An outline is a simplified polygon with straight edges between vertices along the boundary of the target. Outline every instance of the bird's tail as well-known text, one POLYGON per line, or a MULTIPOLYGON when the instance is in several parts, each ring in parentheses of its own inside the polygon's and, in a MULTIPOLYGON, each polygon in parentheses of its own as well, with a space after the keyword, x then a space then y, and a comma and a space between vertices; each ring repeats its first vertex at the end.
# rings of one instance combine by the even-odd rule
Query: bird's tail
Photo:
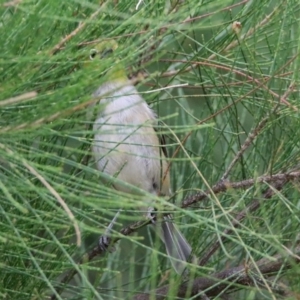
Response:
POLYGON ((163 221, 161 225, 162 231, 161 238, 165 245, 167 253, 170 257, 171 263, 175 270, 178 274, 182 274, 186 266, 186 262, 187 262, 192 250, 191 247, 183 235, 176 226, 176 225, 172 223, 172 219, 171 216, 165 216, 163 221))

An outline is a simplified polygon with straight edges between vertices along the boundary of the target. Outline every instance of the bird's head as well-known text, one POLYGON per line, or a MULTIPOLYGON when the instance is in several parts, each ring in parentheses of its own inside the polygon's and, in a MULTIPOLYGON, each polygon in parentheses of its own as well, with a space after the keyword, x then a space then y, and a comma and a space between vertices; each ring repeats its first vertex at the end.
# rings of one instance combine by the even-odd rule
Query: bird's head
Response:
POLYGON ((105 76, 105 80, 110 81, 126 81, 127 77, 124 65, 122 63, 119 58, 117 53, 118 45, 116 41, 112 40, 105 41, 100 41, 99 43, 91 45, 85 52, 87 57, 85 59, 85 66, 93 69, 94 71, 97 66, 101 67, 105 76))

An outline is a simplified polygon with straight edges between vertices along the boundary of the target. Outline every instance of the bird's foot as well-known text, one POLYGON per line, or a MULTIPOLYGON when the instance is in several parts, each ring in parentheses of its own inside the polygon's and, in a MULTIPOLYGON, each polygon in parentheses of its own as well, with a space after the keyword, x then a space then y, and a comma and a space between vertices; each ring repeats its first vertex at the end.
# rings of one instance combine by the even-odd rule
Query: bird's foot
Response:
POLYGON ((155 224, 157 219, 157 217, 156 210, 154 208, 150 207, 149 206, 147 213, 147 218, 149 218, 153 224, 155 224))
POLYGON ((104 235, 100 236, 98 243, 98 246, 99 250, 104 252, 105 251, 109 250, 109 252, 111 252, 115 251, 115 247, 111 246, 111 239, 109 236, 115 223, 117 219, 117 218, 122 210, 123 209, 119 209, 115 216, 106 229, 104 235))
POLYGON ((109 236, 105 235, 101 236, 100 237, 98 243, 98 247, 101 252, 104 252, 108 250, 111 253, 115 251, 116 250, 114 246, 111 246, 110 248, 111 238, 109 236))

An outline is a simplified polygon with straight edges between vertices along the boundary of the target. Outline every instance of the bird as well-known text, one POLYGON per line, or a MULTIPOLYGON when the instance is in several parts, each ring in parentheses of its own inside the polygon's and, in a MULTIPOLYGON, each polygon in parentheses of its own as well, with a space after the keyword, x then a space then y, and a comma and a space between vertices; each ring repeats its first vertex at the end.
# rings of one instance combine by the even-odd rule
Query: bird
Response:
MULTIPOLYGON (((126 70, 121 60, 117 59, 115 54, 119 46, 115 40, 105 40, 93 45, 89 53, 90 64, 94 67, 101 64, 107 66, 107 71, 101 84, 94 92, 92 96, 101 99, 96 103, 101 105, 93 125, 93 139, 92 150, 96 167, 99 171, 119 179, 112 184, 113 188, 119 191, 133 194, 137 192, 130 187, 133 186, 157 196, 170 196, 170 176, 166 159, 166 148, 163 144, 164 139, 159 137, 155 129, 158 123, 157 116, 127 77, 126 70)), ((153 218, 153 226, 160 226, 158 231, 161 239, 165 245, 166 251, 173 267, 178 274, 183 274, 192 249, 184 236, 173 222, 171 215, 164 215, 160 222, 154 217, 152 203, 145 199, 148 210, 148 216, 153 218)), ((113 228, 111 223, 109 229, 113 228)))

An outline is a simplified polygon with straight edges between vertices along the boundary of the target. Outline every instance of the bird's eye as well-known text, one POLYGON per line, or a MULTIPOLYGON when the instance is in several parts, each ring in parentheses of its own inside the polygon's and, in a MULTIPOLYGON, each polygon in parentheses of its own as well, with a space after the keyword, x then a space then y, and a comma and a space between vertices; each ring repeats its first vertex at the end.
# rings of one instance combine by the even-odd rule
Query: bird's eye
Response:
POLYGON ((90 59, 93 60, 96 56, 98 52, 96 49, 91 49, 90 52, 90 59))
POLYGON ((109 49, 104 50, 101 55, 101 59, 102 58, 109 56, 109 54, 113 53, 113 49, 109 48, 109 49))

